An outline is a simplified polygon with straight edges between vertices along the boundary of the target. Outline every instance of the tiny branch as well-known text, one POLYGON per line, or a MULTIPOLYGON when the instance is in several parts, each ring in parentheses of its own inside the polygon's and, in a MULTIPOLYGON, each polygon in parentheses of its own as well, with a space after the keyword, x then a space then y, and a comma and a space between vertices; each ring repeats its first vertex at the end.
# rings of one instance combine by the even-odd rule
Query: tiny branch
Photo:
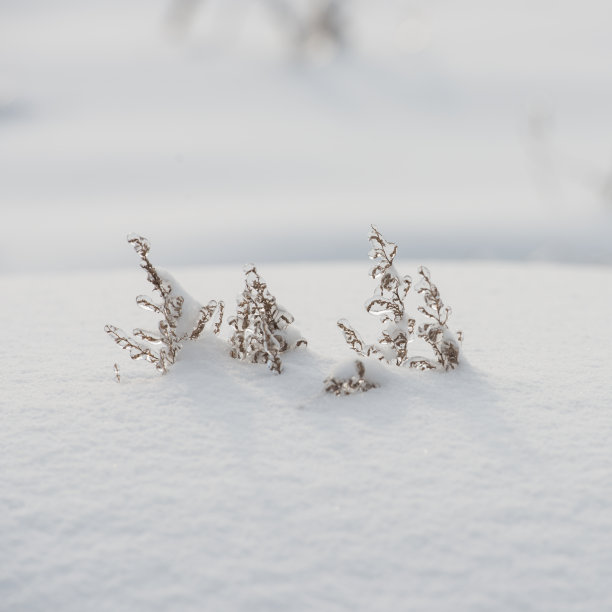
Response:
POLYGON ((326 392, 331 393, 337 396, 342 395, 351 395, 355 393, 366 392, 373 388, 377 388, 377 385, 367 380, 365 374, 365 366, 361 360, 355 361, 356 375, 346 378, 329 377, 324 382, 326 392))

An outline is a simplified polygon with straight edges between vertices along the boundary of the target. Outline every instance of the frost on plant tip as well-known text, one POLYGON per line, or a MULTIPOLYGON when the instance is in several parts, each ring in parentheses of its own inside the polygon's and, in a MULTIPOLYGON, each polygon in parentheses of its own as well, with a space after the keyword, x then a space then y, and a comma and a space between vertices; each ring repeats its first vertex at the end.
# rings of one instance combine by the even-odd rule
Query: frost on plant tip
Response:
MULTIPOLYGON (((223 303, 212 300, 205 306, 201 306, 187 294, 183 295, 175 291, 176 283, 169 274, 160 272, 151 262, 148 256, 150 245, 147 239, 135 234, 130 234, 127 239, 141 259, 140 267, 147 272, 147 279, 162 299, 158 302, 147 296, 141 295, 136 298, 136 303, 145 310, 153 312, 161 317, 157 330, 151 331, 135 327, 132 338, 119 328, 112 325, 105 325, 105 332, 122 348, 128 350, 133 360, 143 359, 153 364, 163 375, 177 359, 177 355, 186 340, 196 340, 200 335, 209 321, 213 321, 213 333, 219 333, 224 309, 223 303)), ((120 380, 117 367, 115 379, 120 380)))
POLYGON ((230 341, 232 347, 230 354, 233 358, 248 361, 252 363, 266 363, 271 371, 281 374, 282 368, 280 354, 290 349, 307 343, 296 330, 290 327, 294 320, 292 315, 277 303, 276 299, 269 291, 266 284, 257 271, 255 265, 251 264, 244 267, 245 279, 245 287, 237 302, 237 314, 227 321, 234 331, 230 341))

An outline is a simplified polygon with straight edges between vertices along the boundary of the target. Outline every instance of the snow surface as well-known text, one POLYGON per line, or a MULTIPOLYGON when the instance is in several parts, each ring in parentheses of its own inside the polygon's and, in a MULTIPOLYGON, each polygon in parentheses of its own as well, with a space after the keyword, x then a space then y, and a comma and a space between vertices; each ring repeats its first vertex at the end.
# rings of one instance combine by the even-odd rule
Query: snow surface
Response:
POLYGON ((0 9, 0 318, 4 328, 0 370, 0 611, 294 611, 612 610, 611 285, 612 263, 612 180, 610 144, 612 24, 609 1, 348 0, 350 45, 344 55, 297 62, 261 0, 209 0, 183 40, 172 40, 163 22, 171 0, 3 0, 0 9), (124 237, 135 229, 151 239, 153 263, 165 266, 200 303, 224 298, 228 317, 244 284, 240 265, 253 260, 279 301, 292 313, 309 346, 283 358, 283 375, 232 360, 223 339, 206 337, 185 348, 171 372, 162 378, 146 363, 133 363, 103 333, 104 324, 151 327, 156 319, 135 306, 135 296, 151 292, 124 237), (415 277, 418 264, 428 264, 445 301, 455 309, 450 325, 465 332, 463 365, 451 373, 383 370, 379 388, 360 396, 337 398, 323 394, 323 379, 353 358, 335 322, 344 316, 370 341, 380 329, 362 308, 374 287, 368 276, 366 230, 372 222, 399 247, 398 269, 415 277), (114 383, 113 363, 120 363, 121 384, 114 383))
MULTIPOLYGON (((379 330, 361 306, 373 289, 366 262, 258 266, 270 289, 294 316, 309 346, 284 357, 285 372, 277 377, 265 368, 230 360, 224 340, 206 337, 186 348, 168 376, 160 376, 148 363, 132 362, 103 332, 104 325, 147 326, 149 314, 136 307, 134 297, 149 290, 141 270, 3 276, 3 349, 0 355, 0 450, 0 607, 3 611, 270 610, 422 610, 571 611, 612 608, 612 374, 610 366, 612 283, 611 268, 537 263, 398 261, 398 270, 413 274, 420 262, 428 265, 445 301, 453 307, 452 325, 465 331, 463 366, 450 373, 389 370, 382 387, 358 396, 339 398, 322 394, 322 381, 339 362, 352 358, 334 321, 344 315, 366 336, 379 330), (112 363, 119 362, 123 381, 114 383, 112 363)), ((225 299, 230 315, 243 284, 240 265, 170 270, 197 300, 225 299)))

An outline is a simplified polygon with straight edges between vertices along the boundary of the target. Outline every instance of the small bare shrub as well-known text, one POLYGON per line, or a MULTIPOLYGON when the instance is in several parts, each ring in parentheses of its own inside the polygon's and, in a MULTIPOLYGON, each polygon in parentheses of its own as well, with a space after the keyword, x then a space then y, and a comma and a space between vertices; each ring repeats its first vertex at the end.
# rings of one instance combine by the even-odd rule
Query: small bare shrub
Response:
MULTIPOLYGON (((223 316, 224 303, 211 300, 206 306, 200 307, 195 319, 183 316, 184 312, 185 296, 174 294, 168 275, 161 274, 153 265, 147 257, 151 246, 146 238, 136 235, 129 235, 127 239, 141 259, 141 266, 147 273, 147 279, 153 286, 153 290, 159 293, 162 299, 161 303, 154 302, 151 298, 141 295, 136 298, 137 304, 143 309, 154 312, 161 317, 157 332, 149 331, 139 328, 134 329, 132 338, 114 325, 105 325, 105 331, 121 348, 129 350, 131 359, 143 359, 153 364, 164 375, 170 366, 175 363, 178 353, 186 340, 196 340, 200 335, 209 321, 215 319, 213 330, 215 334, 219 332, 223 316)), ((116 377, 119 381, 118 368, 116 377)))
POLYGON ((372 278, 380 282, 373 296, 365 304, 367 312, 379 318, 384 327, 378 342, 373 344, 365 344, 359 334, 346 319, 339 320, 338 325, 350 347, 358 353, 364 356, 374 355, 381 360, 401 366, 407 362, 408 358, 407 346, 414 331, 415 319, 406 314, 405 300, 412 283, 410 276, 400 276, 393 263, 397 252, 397 246, 393 243, 387 242, 373 225, 369 239, 373 249, 368 253, 374 264, 369 273, 372 278))
POLYGON ((282 370, 281 353, 291 348, 308 344, 305 340, 288 328, 294 322, 294 317, 277 303, 276 299, 269 291, 265 282, 258 273, 254 264, 245 266, 245 288, 238 300, 237 314, 227 322, 235 330, 230 340, 232 347, 230 354, 234 358, 256 363, 266 363, 271 371, 280 374, 282 370))
POLYGON ((347 378, 336 377, 332 376, 327 378, 324 382, 326 392, 335 394, 336 396, 343 395, 350 395, 355 393, 364 392, 377 387, 375 383, 368 381, 365 377, 365 367, 362 361, 356 359, 355 364, 357 374, 347 378))
POLYGON ((365 307, 367 312, 379 318, 384 326, 380 337, 376 343, 366 344, 358 333, 346 319, 339 320, 338 325, 351 349, 364 357, 375 356, 381 361, 423 370, 428 369, 453 370, 459 362, 461 331, 456 338, 448 327, 448 320, 451 310, 443 303, 436 285, 431 282, 430 272, 424 267, 419 268, 420 281, 416 290, 423 297, 424 305, 418 306, 418 311, 427 318, 425 322, 419 325, 416 332, 416 337, 420 338, 431 347, 435 358, 413 357, 408 356, 408 344, 414 340, 415 335, 416 319, 408 314, 406 308, 406 298, 413 284, 409 276, 400 276, 394 265, 394 260, 397 253, 397 245, 385 240, 373 225, 369 239, 372 246, 369 256, 375 262, 369 274, 380 282, 373 297, 366 301, 365 307))
POLYGON ((431 348, 434 354, 435 360, 420 358, 410 360, 410 367, 421 369, 442 369, 446 370, 453 369, 459 365, 459 359, 460 343, 462 339, 462 332, 458 332, 457 337, 450 331, 447 324, 451 309, 444 305, 436 285, 432 283, 429 270, 422 265, 419 269, 420 281, 416 291, 423 296, 425 305, 417 308, 428 320, 418 326, 418 337, 423 339, 431 348))

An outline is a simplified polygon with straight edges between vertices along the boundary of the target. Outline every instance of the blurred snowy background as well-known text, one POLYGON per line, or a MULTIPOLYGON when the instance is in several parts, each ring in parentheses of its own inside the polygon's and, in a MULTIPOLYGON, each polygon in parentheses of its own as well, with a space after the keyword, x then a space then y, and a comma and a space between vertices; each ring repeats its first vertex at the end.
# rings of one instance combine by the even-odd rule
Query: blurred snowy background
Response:
POLYGON ((612 262, 612 6, 608 0, 569 1, 537 0, 421 0, 285 0, 89 0, 0 0, 0 273, 133 265, 133 255, 124 238, 131 230, 149 236, 162 265, 364 258, 369 224, 375 222, 388 238, 400 243, 403 257, 488 258, 612 262))

